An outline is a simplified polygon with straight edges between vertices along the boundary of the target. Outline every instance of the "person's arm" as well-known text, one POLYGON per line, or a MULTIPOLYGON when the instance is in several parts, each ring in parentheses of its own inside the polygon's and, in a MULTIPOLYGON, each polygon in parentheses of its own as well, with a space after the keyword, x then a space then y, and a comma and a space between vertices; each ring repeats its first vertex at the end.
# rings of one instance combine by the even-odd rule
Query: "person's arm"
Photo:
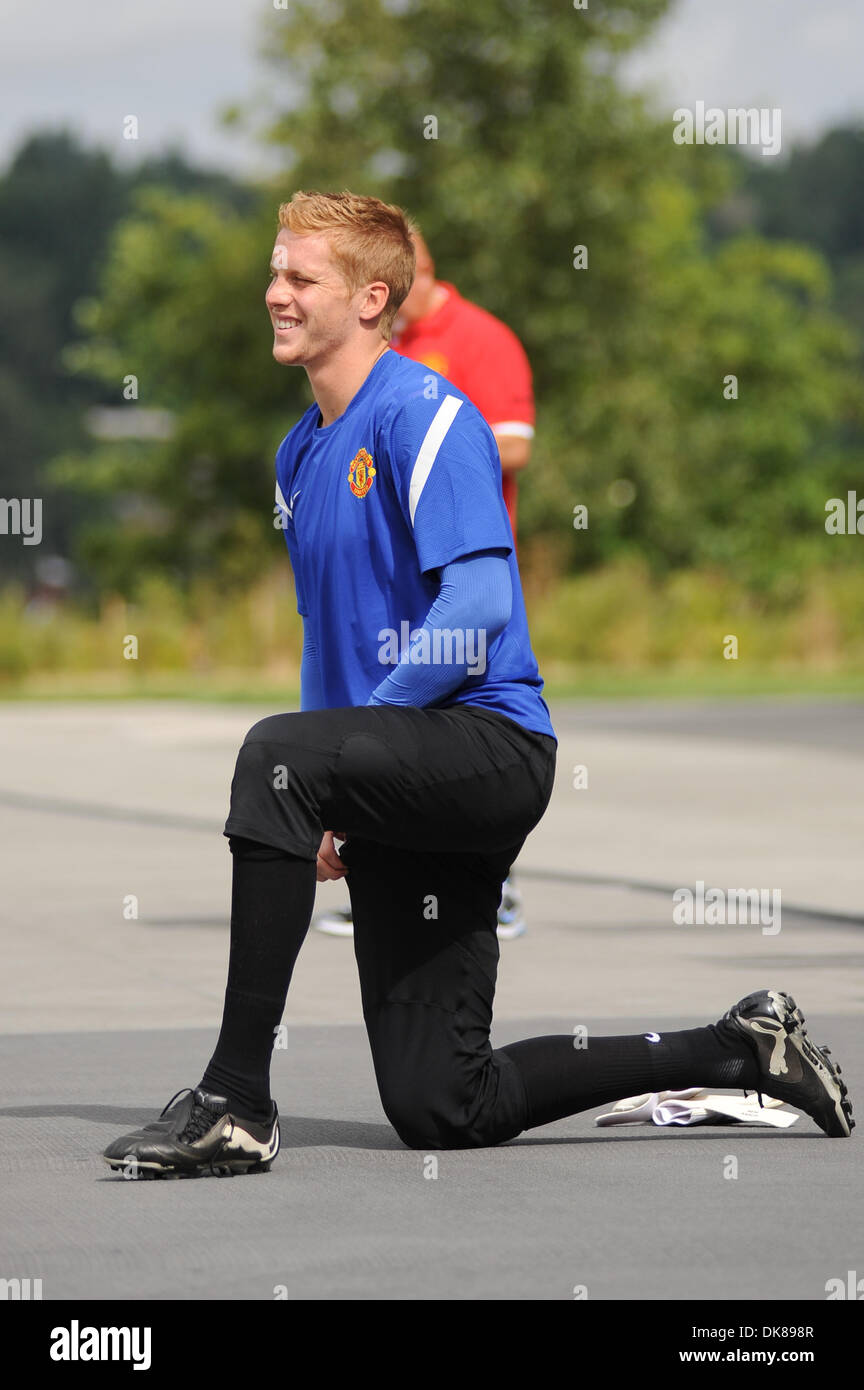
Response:
POLYGON ((313 710, 325 708, 324 702, 319 650, 314 635, 310 618, 304 615, 303 620, 304 641, 301 662, 301 711, 313 710))
POLYGON ((493 430, 501 459, 502 472, 506 473, 519 471, 526 466, 530 458, 532 443, 532 438, 508 433, 501 433, 497 430, 493 430))
POLYGON ((497 442, 503 474, 513 474, 522 470, 529 461, 534 433, 535 412, 531 369, 524 349, 515 334, 499 320, 486 321, 483 347, 458 383, 481 412, 491 428, 497 442))
POLYGON ((439 703, 468 680, 485 672, 488 650, 510 620, 512 606, 512 586, 508 561, 504 550, 489 550, 460 557, 442 568, 440 589, 419 632, 390 674, 376 687, 366 704, 373 705, 409 705, 425 708, 439 703))

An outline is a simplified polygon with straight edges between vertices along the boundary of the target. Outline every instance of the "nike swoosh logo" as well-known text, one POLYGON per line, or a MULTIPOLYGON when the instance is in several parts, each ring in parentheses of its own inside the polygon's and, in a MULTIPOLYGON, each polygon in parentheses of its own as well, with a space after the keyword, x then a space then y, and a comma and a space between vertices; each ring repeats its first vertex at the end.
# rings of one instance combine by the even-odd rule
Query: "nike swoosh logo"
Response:
POLYGON ((661 1041, 659 1033, 654 1032, 650 1032, 643 1035, 646 1040, 653 1043, 661 1041))

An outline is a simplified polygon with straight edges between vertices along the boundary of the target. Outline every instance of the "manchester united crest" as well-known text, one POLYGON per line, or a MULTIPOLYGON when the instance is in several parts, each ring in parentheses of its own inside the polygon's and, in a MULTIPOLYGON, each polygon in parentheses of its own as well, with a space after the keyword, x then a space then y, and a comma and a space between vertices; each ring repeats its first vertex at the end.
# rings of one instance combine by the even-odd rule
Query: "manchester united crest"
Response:
POLYGON ((373 459, 365 448, 361 448, 352 461, 347 475, 350 487, 355 496, 362 498, 368 493, 377 470, 373 467, 373 459))

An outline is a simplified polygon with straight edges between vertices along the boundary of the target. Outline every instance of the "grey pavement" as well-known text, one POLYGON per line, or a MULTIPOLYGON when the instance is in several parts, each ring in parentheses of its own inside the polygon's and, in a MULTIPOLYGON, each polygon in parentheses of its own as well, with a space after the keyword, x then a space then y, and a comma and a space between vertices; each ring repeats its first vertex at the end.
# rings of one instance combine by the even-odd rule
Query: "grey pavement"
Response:
MULTIPOLYGON (((287 1048, 274 1051, 273 1090, 282 1114, 283 1149, 270 1174, 236 1180, 140 1184, 113 1177, 97 1155, 107 1141, 160 1109, 175 1091, 198 1080, 218 1031, 226 960, 230 856, 221 832, 236 747, 263 709, 164 703, 0 705, 0 833, 4 847, 0 912, 0 1278, 42 1278, 44 1298, 271 1299, 284 1289, 290 1299, 570 1299, 581 1284, 592 1299, 824 1299, 826 1280, 862 1268, 859 1140, 828 1141, 806 1116, 785 1132, 748 1127, 598 1130, 592 1111, 537 1130, 497 1149, 438 1153, 435 1178, 428 1157, 403 1147, 381 1111, 363 1030, 351 943, 309 933, 285 1012, 287 1048), (738 1179, 724 1178, 730 1155, 738 1160, 738 1179)), ((561 741, 553 804, 524 849, 518 871, 531 927, 523 939, 503 944, 493 1043, 553 1032, 619 1033, 704 1024, 752 988, 774 984, 796 995, 816 1042, 829 1041, 857 1098, 864 1075, 861 866, 862 705, 853 702, 735 702, 563 705, 552 710, 561 741), (782 930, 771 935, 759 925, 675 925, 670 892, 699 880, 719 886, 781 888, 782 930), (587 767, 588 787, 574 787, 575 767, 587 767)), ((341 885, 321 885, 317 908, 342 902, 341 885)))

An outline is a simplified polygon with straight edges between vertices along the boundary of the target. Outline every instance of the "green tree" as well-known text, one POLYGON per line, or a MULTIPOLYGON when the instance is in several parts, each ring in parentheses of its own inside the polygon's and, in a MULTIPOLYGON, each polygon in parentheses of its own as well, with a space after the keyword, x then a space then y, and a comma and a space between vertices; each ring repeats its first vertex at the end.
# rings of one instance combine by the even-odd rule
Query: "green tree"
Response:
MULTIPOLYGON (((113 399, 112 391, 95 378, 68 371, 65 352, 79 336, 75 315, 76 302, 97 290, 113 229, 128 212, 138 190, 155 185, 187 191, 200 190, 238 208, 250 208, 255 197, 224 176, 195 170, 174 152, 121 172, 102 151, 86 149, 74 135, 64 131, 44 131, 25 138, 0 181, 0 437, 2 441, 2 495, 43 498, 44 544, 36 549, 10 543, 0 546, 0 576, 28 578, 39 553, 69 550, 73 535, 87 520, 94 498, 50 481, 44 465, 62 450, 86 448, 89 442, 83 419, 87 407, 113 399)), ((100 502, 107 518, 111 508, 107 497, 100 502)))
POLYGON ((796 146, 782 162, 751 159, 730 149, 730 157, 738 164, 736 197, 716 210, 715 227, 721 236, 742 225, 771 238, 804 242, 824 254, 835 274, 834 307, 864 333, 864 130, 861 125, 834 127, 812 144, 796 146))
POLYGON ((274 222, 272 205, 242 216, 220 202, 149 189, 139 194, 135 213, 118 228, 99 297, 78 306, 86 339, 69 354, 72 366, 112 385, 112 403, 122 407, 127 379, 135 378, 138 406, 168 410, 175 420, 170 438, 157 441, 125 438, 66 453, 54 462, 55 479, 96 499, 115 499, 114 510, 81 528, 77 548, 83 564, 110 588, 131 595, 145 576, 156 572, 181 585, 210 574, 227 587, 260 575, 262 548, 273 539, 273 452, 299 409, 305 378, 296 373, 288 379, 274 368, 264 298, 274 222))
POLYGON ((668 123, 649 120, 640 97, 624 94, 615 63, 667 8, 665 0, 624 0, 579 12, 552 0, 386 0, 308 0, 272 15, 263 47, 283 98, 263 115, 266 136, 284 155, 284 174, 263 190, 256 214, 229 215, 216 200, 148 197, 116 237, 98 303, 87 312, 92 344, 78 362, 118 380, 128 371, 139 373, 149 402, 176 410, 178 432, 164 444, 92 451, 63 463, 64 476, 108 493, 134 491, 159 506, 85 538, 94 564, 120 588, 151 565, 181 577, 216 569, 237 583, 261 565, 269 529, 273 447, 307 403, 305 377, 273 366, 262 301, 277 204, 297 187, 350 188, 396 201, 419 218, 443 275, 514 326, 534 365, 538 401, 538 441, 519 507, 524 559, 575 569, 636 549, 659 569, 705 561, 733 566, 754 584, 789 586, 805 563, 839 558, 824 534, 824 501, 854 479, 862 426, 856 337, 830 312, 831 278, 818 254, 745 234, 717 248, 705 232, 707 213, 729 192, 732 166, 722 150, 676 146, 668 123), (581 502, 589 507, 589 529, 574 530, 571 509, 581 502), (724 378, 738 377, 738 399, 723 399, 724 378), (587 247, 588 269, 573 268, 576 246, 587 247))

